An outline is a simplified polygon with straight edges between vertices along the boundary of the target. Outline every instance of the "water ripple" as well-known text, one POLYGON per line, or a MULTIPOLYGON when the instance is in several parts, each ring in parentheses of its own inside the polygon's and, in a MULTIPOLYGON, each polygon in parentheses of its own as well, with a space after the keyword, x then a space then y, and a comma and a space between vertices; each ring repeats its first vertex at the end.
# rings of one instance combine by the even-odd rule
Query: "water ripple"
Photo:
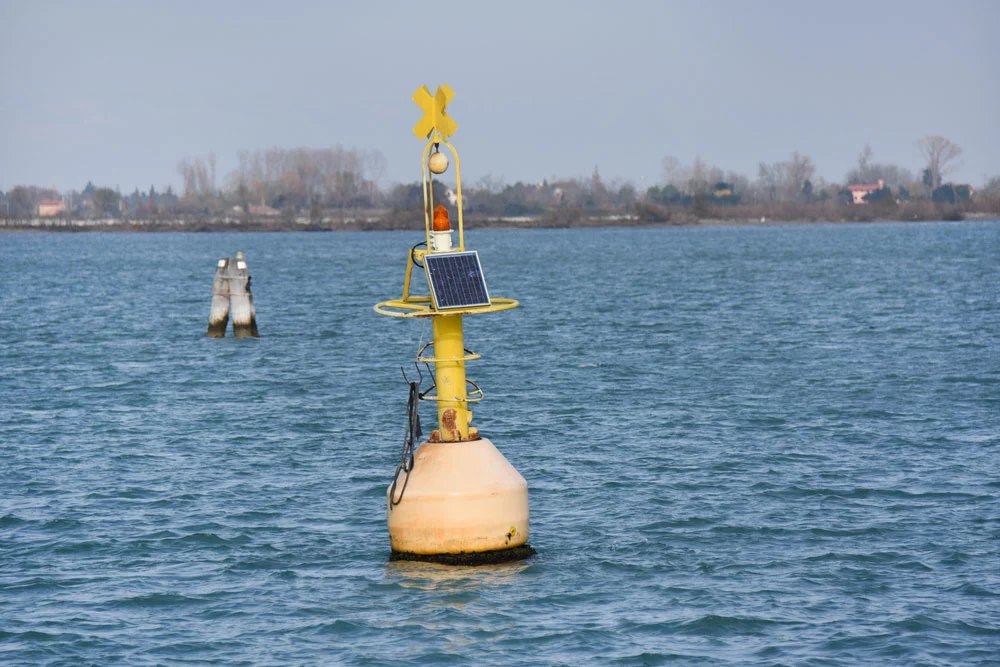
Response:
POLYGON ((1000 226, 990 223, 755 228, 477 231, 468 237, 481 253, 492 293, 522 300, 517 311, 466 320, 467 341, 485 360, 469 364, 470 375, 487 389, 475 421, 530 482, 533 560, 474 569, 388 561, 384 495, 403 438, 406 391, 397 371, 419 347, 421 325, 376 317, 370 304, 398 293, 409 233, 7 236, 0 244, 0 496, 0 663, 34 665, 538 664, 573 665, 995 664, 1000 633, 1000 282, 1000 226), (258 341, 204 338, 214 260, 239 248, 251 263, 262 335, 258 341))

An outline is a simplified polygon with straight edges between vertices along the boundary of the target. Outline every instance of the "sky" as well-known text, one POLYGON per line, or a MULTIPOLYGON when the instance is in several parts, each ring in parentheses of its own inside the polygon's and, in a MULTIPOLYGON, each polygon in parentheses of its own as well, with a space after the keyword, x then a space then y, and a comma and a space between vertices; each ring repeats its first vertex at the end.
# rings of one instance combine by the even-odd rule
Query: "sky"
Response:
POLYGON ((451 139, 461 158, 463 184, 488 176, 507 182, 590 176, 597 167, 606 183, 618 179, 644 188, 661 182, 665 155, 689 164, 695 159, 756 178, 758 163, 785 160, 793 150, 812 157, 820 177, 839 182, 868 143, 877 162, 895 163, 917 172, 923 165, 914 142, 932 133, 945 136, 963 147, 962 165, 950 178, 978 185, 1000 172, 1000 6, 995 0, 802 2, 673 1, 337 2, 67 2, 0 0, 0 190, 22 184, 81 190, 87 182, 129 190, 182 186, 176 165, 184 158, 216 153, 220 176, 235 168, 238 150, 338 146, 381 151, 388 163, 382 184, 419 181, 422 144, 411 132, 422 113, 410 98, 419 85, 450 85, 456 94, 447 111, 460 126, 451 139))

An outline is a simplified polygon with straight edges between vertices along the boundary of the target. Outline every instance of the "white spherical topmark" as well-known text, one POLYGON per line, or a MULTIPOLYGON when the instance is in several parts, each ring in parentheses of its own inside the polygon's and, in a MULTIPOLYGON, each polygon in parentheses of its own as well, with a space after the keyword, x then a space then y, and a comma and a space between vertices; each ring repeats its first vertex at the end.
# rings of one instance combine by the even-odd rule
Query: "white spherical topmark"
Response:
POLYGON ((439 152, 435 152, 429 157, 428 165, 431 172, 435 174, 441 174, 445 172, 449 166, 449 162, 446 156, 439 152))

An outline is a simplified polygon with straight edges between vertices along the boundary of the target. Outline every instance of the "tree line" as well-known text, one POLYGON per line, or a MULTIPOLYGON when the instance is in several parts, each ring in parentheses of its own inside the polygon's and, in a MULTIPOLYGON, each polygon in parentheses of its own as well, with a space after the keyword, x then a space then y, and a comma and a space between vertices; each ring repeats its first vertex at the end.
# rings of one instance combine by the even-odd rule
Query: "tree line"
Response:
MULTIPOLYGON (((818 178, 812 157, 793 151, 786 160, 759 163, 755 179, 707 163, 699 157, 688 165, 673 157, 664 157, 659 182, 641 190, 626 180, 604 181, 596 166, 589 177, 547 179, 539 183, 510 182, 488 175, 463 186, 464 208, 469 215, 487 218, 521 218, 544 217, 571 221, 575 212, 629 213, 654 219, 669 217, 669 210, 687 210, 701 218, 711 209, 787 205, 846 205, 854 202, 849 186, 881 183, 881 188, 866 195, 865 202, 886 206, 911 201, 955 203, 972 199, 976 191, 966 184, 949 184, 944 179, 960 165, 961 148, 946 138, 934 134, 915 142, 925 164, 918 174, 902 166, 875 161, 871 147, 867 144, 840 183, 818 178)), ((176 165, 183 189, 178 195, 169 187, 122 194, 116 189, 87 185, 82 192, 59 193, 45 188, 19 186, 0 194, 0 213, 12 217, 32 217, 43 200, 60 200, 66 203, 66 216, 97 216, 135 218, 186 216, 221 218, 273 217, 323 219, 364 211, 388 214, 420 210, 423 192, 418 182, 380 187, 388 163, 379 151, 338 147, 239 151, 236 168, 219 179, 215 154, 185 158, 176 165)), ((978 197, 992 202, 1000 198, 1000 178, 994 177, 981 186, 978 197)), ((449 201, 448 186, 435 180, 435 200, 449 201)))

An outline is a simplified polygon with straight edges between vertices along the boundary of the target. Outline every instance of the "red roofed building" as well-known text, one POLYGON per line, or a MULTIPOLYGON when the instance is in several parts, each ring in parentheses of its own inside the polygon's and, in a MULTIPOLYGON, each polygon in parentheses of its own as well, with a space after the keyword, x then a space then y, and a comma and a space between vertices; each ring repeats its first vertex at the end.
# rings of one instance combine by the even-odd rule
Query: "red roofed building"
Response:
POLYGON ((279 216, 280 212, 272 207, 265 205, 249 205, 249 213, 254 216, 259 216, 270 217, 279 216))
POLYGON ((852 193, 854 204, 866 204, 865 197, 872 193, 881 189, 884 187, 884 181, 880 178, 877 184, 861 184, 849 185, 845 188, 852 193))
POLYGON ((56 200, 44 200, 39 203, 38 213, 39 217, 55 217, 67 210, 65 205, 62 201, 56 200))

